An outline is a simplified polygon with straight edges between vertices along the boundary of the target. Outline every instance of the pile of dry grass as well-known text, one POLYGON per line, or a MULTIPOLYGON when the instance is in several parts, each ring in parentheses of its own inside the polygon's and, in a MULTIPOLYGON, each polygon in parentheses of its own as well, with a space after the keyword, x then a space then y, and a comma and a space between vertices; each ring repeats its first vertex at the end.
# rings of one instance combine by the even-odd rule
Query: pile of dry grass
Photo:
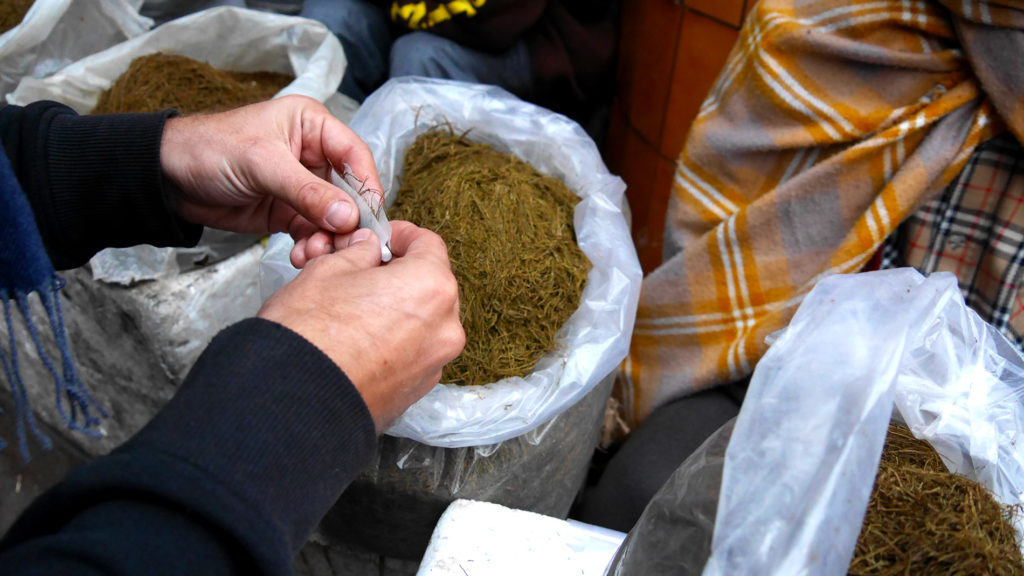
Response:
POLYGON ((185 114, 222 111, 269 99, 293 80, 293 76, 271 72, 239 72, 219 70, 205 63, 184 56, 162 53, 155 53, 134 59, 127 71, 120 76, 109 89, 102 93, 92 113, 152 112, 174 107, 185 114))
POLYGON ((576 243, 573 225, 573 209, 580 199, 559 180, 542 174, 518 158, 454 133, 449 127, 439 127, 420 136, 404 154, 404 180, 389 217, 408 220, 436 232, 446 241, 454 274, 460 285, 461 318, 468 339, 463 353, 446 367, 441 381, 465 385, 483 385, 506 377, 527 375, 542 356, 556 348, 556 334, 578 307, 590 264, 576 243))
POLYGON ((850 575, 1024 575, 1024 565, 1011 522, 1018 509, 1001 506, 984 486, 948 471, 931 445, 915 438, 905 427, 890 425, 885 447, 871 498, 849 571, 850 575))
POLYGON ((21 23, 25 15, 33 4, 34 0, 0 0, 0 34, 6 32, 21 23))

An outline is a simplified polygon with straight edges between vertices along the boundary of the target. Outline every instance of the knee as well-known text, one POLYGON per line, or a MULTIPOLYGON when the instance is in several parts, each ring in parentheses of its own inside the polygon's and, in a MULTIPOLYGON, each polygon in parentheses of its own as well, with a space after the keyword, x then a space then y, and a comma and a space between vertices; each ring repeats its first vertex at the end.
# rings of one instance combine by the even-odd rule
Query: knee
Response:
POLYGON ((413 32, 400 37, 392 44, 390 56, 390 77, 409 76, 422 76, 438 78, 452 78, 452 70, 455 54, 460 48, 456 42, 425 32, 413 32))
POLYGON ((382 34, 387 34, 388 29, 387 18, 382 8, 364 0, 305 0, 300 16, 321 22, 334 34, 343 38, 365 34, 372 36, 382 34))

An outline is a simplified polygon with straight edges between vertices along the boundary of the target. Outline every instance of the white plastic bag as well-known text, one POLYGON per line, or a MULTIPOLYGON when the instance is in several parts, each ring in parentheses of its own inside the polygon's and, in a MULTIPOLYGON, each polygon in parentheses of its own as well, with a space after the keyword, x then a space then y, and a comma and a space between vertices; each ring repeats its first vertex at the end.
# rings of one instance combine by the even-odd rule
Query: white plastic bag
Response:
POLYGON ((1021 400, 1024 359, 1003 337, 965 305, 953 274, 939 272, 926 279, 912 269, 834 276, 820 282, 808 295, 789 325, 757 366, 727 451, 711 555, 703 574, 846 574, 868 502, 894 403, 916 437, 930 441, 952 471, 981 481, 1003 505, 1024 503, 1020 487, 1024 485, 1024 405, 1021 400))
MULTIPOLYGON (((517 155, 543 173, 562 179, 582 200, 575 209, 574 222, 578 243, 592 263, 580 306, 562 329, 559 350, 543 358, 526 378, 509 378, 482 386, 439 385, 407 411, 387 434, 447 448, 493 444, 527 432, 574 404, 617 366, 627 353, 637 305, 642 274, 621 205, 625 184, 608 172, 594 143, 578 125, 565 117, 522 101, 500 88, 451 81, 416 78, 392 79, 363 103, 350 125, 371 147, 390 205, 399 186, 404 152, 420 133, 446 121, 459 133, 470 129, 469 138, 517 155)), ((298 272, 288 262, 289 239, 281 237, 272 239, 261 268, 261 292, 265 298, 298 272)))
POLYGON ((152 20, 138 15, 139 0, 35 0, 20 24, 0 35, 0 95, 7 95, 23 77, 44 77, 85 56, 102 50, 147 31, 152 25, 152 20))
POLYGON ((93 110, 101 92, 107 89, 129 66, 133 59, 155 52, 166 51, 206 62, 217 68, 246 72, 265 71, 292 74, 297 78, 276 95, 303 94, 324 102, 337 91, 346 65, 346 60, 339 41, 324 25, 312 20, 232 7, 222 7, 199 12, 164 24, 144 34, 77 61, 51 76, 43 79, 25 78, 9 97, 9 102, 20 105, 43 99, 59 101, 84 114, 93 110))
POLYGON ((233 6, 241 8, 245 8, 248 4, 243 0, 135 0, 141 2, 140 13, 153 19, 158 25, 180 17, 207 9, 222 6, 233 6))
POLYGON ((789 325, 778 337, 757 366, 730 439, 726 425, 681 466, 650 503, 608 572, 617 576, 683 574, 725 575, 843 575, 848 571, 872 489, 893 408, 916 436, 931 443, 951 471, 979 481, 1004 505, 1024 504, 1024 403, 1024 359, 1013 345, 965 305, 952 273, 936 273, 926 279, 911 268, 832 277, 821 281, 806 297, 789 325), (712 478, 718 469, 722 474, 712 539, 708 541, 707 509, 714 509, 716 492, 694 488, 693 478, 712 478), (717 455, 724 440, 728 442, 723 466, 717 455))

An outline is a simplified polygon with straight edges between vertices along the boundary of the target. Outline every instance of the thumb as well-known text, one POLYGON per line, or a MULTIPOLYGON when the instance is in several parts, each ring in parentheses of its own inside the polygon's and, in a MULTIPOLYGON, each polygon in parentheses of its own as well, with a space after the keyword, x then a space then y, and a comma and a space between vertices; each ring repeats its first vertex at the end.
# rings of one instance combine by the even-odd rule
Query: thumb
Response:
POLYGON ((359 220, 358 209, 348 195, 337 187, 313 174, 295 158, 288 157, 280 170, 266 170, 262 175, 266 189, 270 194, 282 200, 311 223, 333 232, 344 234, 356 228, 359 220))
POLYGON ((335 242, 336 252, 330 256, 336 265, 340 265, 355 271, 375 267, 381 265, 381 250, 380 243, 376 235, 370 229, 359 229, 349 235, 336 237, 335 242))

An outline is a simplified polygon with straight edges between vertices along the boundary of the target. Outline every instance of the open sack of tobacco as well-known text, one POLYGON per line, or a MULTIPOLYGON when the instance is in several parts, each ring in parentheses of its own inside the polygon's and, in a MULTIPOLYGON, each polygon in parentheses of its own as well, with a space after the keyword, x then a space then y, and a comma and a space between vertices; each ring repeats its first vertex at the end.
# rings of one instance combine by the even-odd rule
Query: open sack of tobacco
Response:
POLYGON ((138 14, 140 0, 0 0, 0 102, 24 77, 43 78, 83 57, 100 51, 143 33, 152 27, 153 21, 138 14))
MULTIPOLYGON (((389 81, 362 104, 349 125, 372 149, 384 191, 360 190, 370 205, 384 204, 387 218, 407 220, 436 232, 444 239, 460 290, 460 317, 468 339, 463 353, 446 367, 438 386, 410 408, 379 441, 377 462, 351 484, 319 527, 318 539, 359 544, 385 556, 420 560, 441 515, 454 499, 467 498, 564 518, 584 478, 596 444, 615 373, 627 350, 637 306, 642 275, 623 210, 625 184, 605 168, 596 145, 579 125, 565 117, 523 101, 496 87, 420 78, 400 78, 389 81)), ((289 264, 290 238, 278 234, 270 240, 260 266, 261 295, 265 298, 299 272, 289 264)))
MULTIPOLYGON (((638 299, 641 272, 622 208, 625 185, 605 168, 595 144, 576 123, 493 87, 419 78, 392 79, 363 103, 350 125, 369 145, 377 163, 389 218, 407 220, 436 232, 445 240, 460 289, 461 318, 467 333, 467 349, 445 369, 441 385, 412 407, 388 433, 436 446, 459 447, 493 444, 525 433, 572 406, 612 372, 626 355, 638 299)), ((288 261, 289 239, 282 235, 273 238, 261 265, 261 291, 265 298, 297 273, 288 261)))
MULTIPOLYGON (((323 25, 311 20, 231 7, 222 7, 202 11, 161 25, 146 33, 79 60, 48 77, 23 79, 8 101, 21 105, 41 99, 55 100, 68 105, 81 114, 94 112, 100 103, 100 112, 145 112, 146 106, 132 105, 131 93, 143 91, 173 95, 158 105, 180 107, 190 112, 215 110, 223 105, 219 102, 202 102, 209 92, 227 92, 228 78, 211 70, 231 73, 258 74, 244 81, 262 84, 266 75, 281 83, 270 95, 301 94, 325 101, 336 92, 345 68, 345 56, 337 39, 323 25), (146 57, 165 54, 168 61, 146 65, 146 57)), ((227 101, 227 107, 237 106, 240 102, 227 101)))
POLYGON ((939 272, 927 278, 910 268, 831 277, 820 282, 806 297, 788 327, 777 335, 755 370, 740 415, 713 435, 678 469, 651 502, 621 548, 608 573, 617 575, 736 574, 1006 574, 1024 574, 1021 552, 1024 491, 1024 360, 1015 347, 965 305, 953 274, 939 272))
MULTIPOLYGON (((147 32, 79 60, 44 78, 24 78, 9 96, 10 103, 22 105, 39 100, 54 100, 68 105, 81 114, 153 112, 173 108, 184 114, 217 112, 289 94, 306 95, 325 103, 335 115, 347 121, 356 105, 337 92, 347 62, 338 39, 317 21, 252 10, 223 7, 198 12, 163 24, 147 32)), ((157 248, 149 246, 103 250, 89 262, 95 279, 128 286, 141 281, 161 279, 222 260, 252 245, 256 238, 207 229, 199 245, 193 248, 157 248)))

